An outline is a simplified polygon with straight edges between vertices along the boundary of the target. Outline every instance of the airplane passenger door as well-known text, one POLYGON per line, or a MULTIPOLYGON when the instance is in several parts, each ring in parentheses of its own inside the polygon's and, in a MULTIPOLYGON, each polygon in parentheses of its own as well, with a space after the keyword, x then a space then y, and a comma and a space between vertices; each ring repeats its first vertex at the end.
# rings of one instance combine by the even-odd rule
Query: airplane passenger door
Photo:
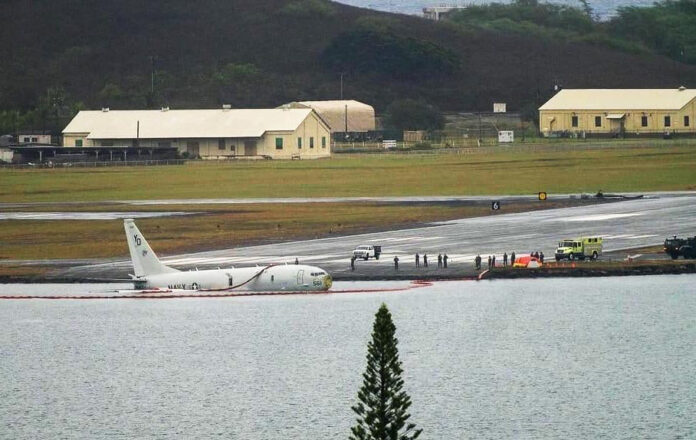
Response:
POLYGON ((297 274, 297 283, 298 285, 302 285, 303 284, 304 270, 299 270, 297 274))

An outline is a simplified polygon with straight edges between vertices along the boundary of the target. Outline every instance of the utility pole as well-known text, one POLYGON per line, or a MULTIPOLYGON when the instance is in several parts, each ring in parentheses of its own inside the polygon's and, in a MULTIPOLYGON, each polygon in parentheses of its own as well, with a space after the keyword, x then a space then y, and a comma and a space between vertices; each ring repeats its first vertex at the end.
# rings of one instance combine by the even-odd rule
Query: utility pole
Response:
POLYGON ((152 55, 148 58, 150 58, 151 64, 151 93, 154 98, 154 89, 155 69, 155 56, 152 55))
POLYGON ((151 81, 150 106, 154 108, 155 104, 155 76, 156 74, 155 65, 157 57, 154 55, 150 55, 149 57, 151 64, 151 81))
POLYGON ((343 100, 343 82, 344 72, 341 72, 340 75, 340 100, 343 100))

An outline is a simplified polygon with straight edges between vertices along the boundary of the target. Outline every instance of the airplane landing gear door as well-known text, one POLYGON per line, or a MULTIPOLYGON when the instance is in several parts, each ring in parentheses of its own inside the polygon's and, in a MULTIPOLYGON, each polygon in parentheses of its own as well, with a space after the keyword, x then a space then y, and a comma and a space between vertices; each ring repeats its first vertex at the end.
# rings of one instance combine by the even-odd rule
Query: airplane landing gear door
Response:
POLYGON ((302 285, 303 283, 304 274, 304 270, 299 270, 297 274, 297 283, 298 285, 302 285))

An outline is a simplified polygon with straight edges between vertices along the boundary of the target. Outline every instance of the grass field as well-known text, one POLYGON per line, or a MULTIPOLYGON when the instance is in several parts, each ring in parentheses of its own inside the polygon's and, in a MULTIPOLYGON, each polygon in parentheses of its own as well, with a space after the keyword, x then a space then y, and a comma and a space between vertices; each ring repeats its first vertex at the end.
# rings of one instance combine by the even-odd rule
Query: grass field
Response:
MULTIPOLYGON (((402 228, 430 221, 444 220, 493 214, 488 204, 468 205, 447 204, 403 205, 369 203, 353 204, 320 203, 316 204, 284 204, 172 206, 166 208, 178 211, 205 212, 205 214, 145 219, 138 220, 137 224, 157 253, 163 255, 204 250, 232 248, 245 245, 352 234, 389 228, 402 228)), ((126 257, 128 252, 121 220, 90 221, 0 220, 0 260, 97 258, 126 257)), ((507 213, 557 207, 556 202, 535 202, 507 203, 502 212, 507 213)), ((132 207, 103 205, 91 210, 126 210, 132 207)), ((0 276, 4 272, 0 266, 0 276)), ((153 207, 156 211, 162 207, 153 207)))
POLYGON ((667 142, 658 147, 620 147, 608 149, 584 149, 524 151, 507 152, 503 149, 487 149, 483 152, 470 154, 368 155, 341 155, 327 160, 305 161, 193 162, 179 166, 20 170, 0 169, 0 202, 43 202, 201 198, 442 195, 530 194, 542 191, 554 193, 639 191, 696 189, 696 146, 674 146, 667 142))

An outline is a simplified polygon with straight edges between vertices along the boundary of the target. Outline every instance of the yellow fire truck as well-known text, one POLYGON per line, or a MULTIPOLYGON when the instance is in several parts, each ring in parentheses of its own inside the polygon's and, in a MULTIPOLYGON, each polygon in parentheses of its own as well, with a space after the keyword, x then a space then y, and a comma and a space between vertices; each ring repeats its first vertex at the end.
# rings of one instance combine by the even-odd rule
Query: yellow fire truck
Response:
POLYGON ((556 261, 567 259, 572 261, 576 259, 584 260, 585 258, 589 258, 595 260, 602 254, 602 237, 580 237, 580 238, 570 239, 565 239, 558 243, 558 247, 555 253, 555 257, 556 261))

